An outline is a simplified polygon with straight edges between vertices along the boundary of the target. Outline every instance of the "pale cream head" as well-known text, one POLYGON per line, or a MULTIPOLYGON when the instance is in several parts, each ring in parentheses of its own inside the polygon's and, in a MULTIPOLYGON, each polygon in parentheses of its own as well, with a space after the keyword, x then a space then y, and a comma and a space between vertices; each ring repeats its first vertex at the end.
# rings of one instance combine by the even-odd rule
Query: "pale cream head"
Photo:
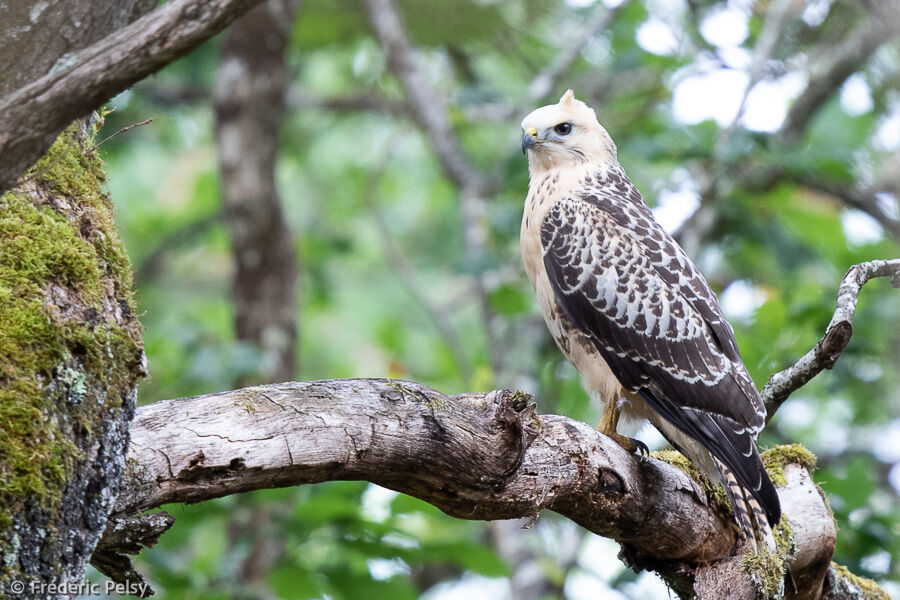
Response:
POLYGON ((524 134, 522 148, 528 154, 529 168, 531 175, 553 169, 589 165, 600 167, 616 161, 616 147, 606 130, 599 124, 594 111, 583 102, 576 99, 570 88, 561 98, 558 103, 537 108, 524 118, 521 125, 524 134))

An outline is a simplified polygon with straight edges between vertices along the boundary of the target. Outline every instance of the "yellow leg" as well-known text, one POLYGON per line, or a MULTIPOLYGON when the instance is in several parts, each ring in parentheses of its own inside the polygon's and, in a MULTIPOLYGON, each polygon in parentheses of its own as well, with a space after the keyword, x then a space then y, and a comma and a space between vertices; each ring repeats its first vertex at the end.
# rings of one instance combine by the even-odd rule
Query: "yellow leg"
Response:
POLYGON ((640 441, 617 433, 617 427, 620 416, 620 412, 616 405, 615 400, 606 402, 602 413, 600 422, 596 429, 608 437, 612 439, 628 452, 639 452, 642 456, 650 454, 647 446, 640 441))

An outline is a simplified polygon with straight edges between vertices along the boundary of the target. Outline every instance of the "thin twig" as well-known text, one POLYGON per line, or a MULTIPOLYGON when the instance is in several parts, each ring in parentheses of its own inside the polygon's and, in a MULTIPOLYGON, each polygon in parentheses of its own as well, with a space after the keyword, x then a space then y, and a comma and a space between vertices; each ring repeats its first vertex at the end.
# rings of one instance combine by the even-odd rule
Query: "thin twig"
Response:
POLYGON ((376 92, 358 93, 339 96, 325 97, 313 96, 298 87, 289 89, 287 100, 288 105, 292 108, 307 109, 312 108, 340 112, 376 112, 398 117, 409 117, 409 107, 405 102, 394 100, 376 92))
POLYGON ((866 282, 875 277, 893 277, 892 285, 900 288, 900 258, 888 260, 875 260, 855 265, 849 269, 842 282, 837 295, 836 309, 823 337, 814 347, 792 366, 771 376, 761 393, 768 414, 767 421, 771 418, 792 392, 800 388, 823 370, 832 368, 849 342, 852 331, 852 321, 861 289, 866 282))
POLYGON ((560 76, 566 73, 590 40, 601 31, 607 28, 612 21, 632 0, 625 0, 615 7, 609 9, 601 3, 588 20, 580 32, 571 38, 569 43, 560 50, 552 62, 534 78, 528 88, 527 101, 529 105, 534 102, 546 96, 552 89, 560 76))
POLYGON ((122 133, 126 132, 137 127, 143 126, 148 124, 152 122, 154 118, 148 118, 143 121, 126 126, 121 128, 112 134, 102 140, 95 145, 98 147, 102 145, 111 139, 122 133))
POLYGON ((205 234, 214 226, 221 223, 221 212, 217 210, 198 219, 184 224, 156 240, 156 244, 144 257, 135 269, 135 280, 140 285, 146 284, 158 276, 164 263, 164 259, 170 254, 189 245, 205 234))
POLYGON ((729 138, 736 128, 746 109, 746 103, 753 88, 763 79, 766 63, 772 58, 775 48, 785 24, 791 7, 798 6, 793 0, 777 0, 768 7, 762 31, 754 48, 752 61, 748 71, 749 79, 741 98, 736 114, 727 128, 720 130, 714 150, 714 155, 717 159, 721 159, 729 138))
POLYGON ((809 177, 797 177, 797 182, 811 190, 823 193, 838 199, 848 206, 864 212, 880 223, 888 233, 896 239, 900 239, 900 220, 884 211, 880 206, 875 192, 850 186, 835 185, 817 178, 809 177))

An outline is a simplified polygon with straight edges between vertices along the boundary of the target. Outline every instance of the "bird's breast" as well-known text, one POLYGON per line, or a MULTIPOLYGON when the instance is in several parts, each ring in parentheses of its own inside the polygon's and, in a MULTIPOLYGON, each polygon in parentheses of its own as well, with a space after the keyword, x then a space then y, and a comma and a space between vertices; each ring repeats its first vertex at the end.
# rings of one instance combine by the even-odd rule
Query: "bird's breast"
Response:
POLYGON ((585 389, 600 402, 613 401, 623 396, 624 390, 591 340, 569 321, 558 306, 544 263, 540 232, 542 223, 547 212, 557 201, 544 196, 532 197, 533 189, 526 200, 520 236, 520 243, 524 269, 535 291, 538 305, 547 327, 558 347, 581 375, 585 389))

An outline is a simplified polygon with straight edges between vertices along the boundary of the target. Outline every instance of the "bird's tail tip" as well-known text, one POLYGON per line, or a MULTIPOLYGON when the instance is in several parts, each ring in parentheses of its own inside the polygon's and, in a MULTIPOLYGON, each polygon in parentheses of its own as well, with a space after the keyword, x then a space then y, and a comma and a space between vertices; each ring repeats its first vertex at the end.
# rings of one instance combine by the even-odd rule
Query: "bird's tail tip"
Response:
POLYGON ((770 554, 776 551, 774 534, 765 511, 755 497, 740 484, 732 471, 725 465, 718 460, 714 460, 733 511, 735 520, 742 537, 751 543, 756 553, 760 553, 762 544, 770 554))
POLYGON ((745 492, 745 501, 754 516, 755 526, 755 534, 752 538, 758 554, 760 550, 758 540, 763 542, 769 554, 774 554, 776 551, 776 544, 773 530, 769 523, 765 513, 757 500, 752 496, 745 492))

